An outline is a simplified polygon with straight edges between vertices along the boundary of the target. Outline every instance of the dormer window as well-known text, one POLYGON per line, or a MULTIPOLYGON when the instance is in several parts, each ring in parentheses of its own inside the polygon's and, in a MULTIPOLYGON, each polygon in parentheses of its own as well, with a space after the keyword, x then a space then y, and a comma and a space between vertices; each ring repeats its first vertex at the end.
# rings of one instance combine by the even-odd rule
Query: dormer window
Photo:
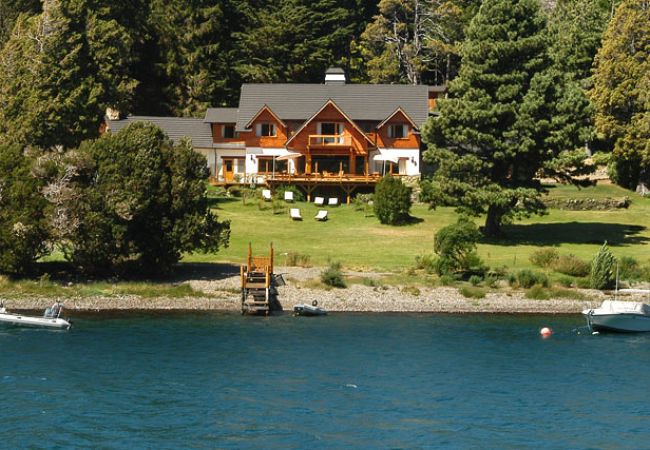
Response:
POLYGON ((392 124, 388 126, 388 135, 390 138, 403 139, 407 138, 408 132, 408 125, 404 124, 392 124))
POLYGON ((222 137, 225 138, 234 138, 235 136, 235 126, 233 125, 224 125, 222 128, 222 137))
POLYGON ((258 123, 256 127, 256 135, 259 137, 272 137, 276 136, 276 129, 275 124, 266 122, 267 123, 258 123))

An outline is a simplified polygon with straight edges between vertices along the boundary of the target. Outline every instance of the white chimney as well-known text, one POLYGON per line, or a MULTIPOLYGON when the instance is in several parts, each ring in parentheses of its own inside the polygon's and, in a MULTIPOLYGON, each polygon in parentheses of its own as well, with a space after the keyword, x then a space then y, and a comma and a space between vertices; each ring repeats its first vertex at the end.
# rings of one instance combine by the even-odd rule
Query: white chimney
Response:
POLYGON ((326 71, 325 78, 325 84, 346 84, 346 78, 344 70, 340 68, 330 68, 326 71))

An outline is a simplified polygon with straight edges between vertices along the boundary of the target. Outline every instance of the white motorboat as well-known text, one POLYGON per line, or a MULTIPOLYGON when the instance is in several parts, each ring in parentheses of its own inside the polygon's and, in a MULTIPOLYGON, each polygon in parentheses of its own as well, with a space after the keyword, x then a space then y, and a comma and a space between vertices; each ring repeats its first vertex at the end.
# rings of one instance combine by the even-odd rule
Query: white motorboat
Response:
POLYGON ((58 302, 51 307, 48 307, 42 317, 24 315, 7 312, 7 311, 3 304, 0 304, 0 324, 4 324, 27 327, 38 327, 56 329, 71 329, 72 323, 68 320, 60 317, 63 310, 63 305, 58 302))
POLYGON ((299 316, 320 316, 327 315, 327 311, 322 308, 317 306, 318 305, 317 301, 313 301, 312 305, 304 304, 298 304, 293 307, 294 315, 299 316))
MULTIPOLYGON (((650 305, 642 302, 613 300, 605 300, 599 308, 593 309, 589 309, 582 311, 587 321, 589 328, 594 332, 606 331, 617 332, 650 332, 650 305)), ((648 294, 650 297, 650 290, 628 289, 622 289, 616 293, 641 294, 648 294)))

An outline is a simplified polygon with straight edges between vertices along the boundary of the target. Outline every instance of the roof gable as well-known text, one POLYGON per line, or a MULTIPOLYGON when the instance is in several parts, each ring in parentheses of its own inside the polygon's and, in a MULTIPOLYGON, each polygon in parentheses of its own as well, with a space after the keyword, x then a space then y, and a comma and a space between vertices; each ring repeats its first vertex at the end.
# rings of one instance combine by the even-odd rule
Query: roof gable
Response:
POLYGON ((358 126, 332 99, 328 99, 325 103, 321 108, 308 119, 304 122, 302 126, 289 138, 285 144, 285 147, 308 126, 313 120, 317 118, 319 114, 325 110, 329 106, 334 107, 343 117, 347 121, 374 147, 375 144, 358 126))
POLYGON ((286 125, 284 121, 278 117, 268 105, 264 104, 260 109, 249 121, 245 126, 244 129, 250 129, 250 128, 257 118, 265 111, 266 111, 276 120, 284 127, 286 128, 286 125))
POLYGON ((405 118, 411 125, 411 126, 416 129, 420 129, 419 128, 405 111, 400 107, 398 107, 394 112, 380 123, 376 128, 379 129, 382 127, 394 117, 398 114, 401 113, 405 118))

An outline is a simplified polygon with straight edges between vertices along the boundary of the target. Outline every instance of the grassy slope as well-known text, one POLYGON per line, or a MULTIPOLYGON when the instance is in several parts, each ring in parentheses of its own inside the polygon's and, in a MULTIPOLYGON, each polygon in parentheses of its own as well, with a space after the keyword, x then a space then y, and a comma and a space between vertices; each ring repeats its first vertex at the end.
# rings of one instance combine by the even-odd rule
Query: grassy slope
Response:
MULTIPOLYGON (((245 259, 247 242, 252 242, 255 254, 264 254, 270 242, 274 243, 279 264, 283 262, 283 253, 290 252, 308 254, 315 265, 325 264, 328 259, 341 260, 347 268, 367 268, 393 270, 411 266, 416 255, 431 252, 435 231, 456 220, 456 215, 450 207, 431 211, 424 205, 415 205, 411 214, 423 221, 415 224, 401 227, 382 226, 375 217, 365 217, 363 213, 345 205, 337 208, 330 208, 330 221, 317 223, 313 218, 318 209, 313 204, 299 203, 304 220, 300 222, 291 221, 287 214, 274 215, 271 210, 260 211, 255 200, 244 206, 240 199, 225 199, 217 203, 218 218, 231 220, 232 233, 230 247, 214 255, 188 255, 183 261, 194 262, 230 261, 239 263, 245 259)), ((504 239, 479 244, 479 252, 490 266, 531 267, 528 258, 531 252, 542 246, 554 246, 564 253, 572 253, 585 259, 590 259, 604 240, 608 241, 617 256, 632 256, 644 262, 650 257, 650 199, 641 198, 615 186, 604 185, 581 190, 568 186, 552 188, 550 195, 564 197, 615 197, 632 196, 633 202, 629 210, 607 211, 571 211, 551 210, 548 215, 519 222, 506 228, 504 239)))

